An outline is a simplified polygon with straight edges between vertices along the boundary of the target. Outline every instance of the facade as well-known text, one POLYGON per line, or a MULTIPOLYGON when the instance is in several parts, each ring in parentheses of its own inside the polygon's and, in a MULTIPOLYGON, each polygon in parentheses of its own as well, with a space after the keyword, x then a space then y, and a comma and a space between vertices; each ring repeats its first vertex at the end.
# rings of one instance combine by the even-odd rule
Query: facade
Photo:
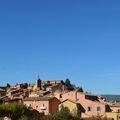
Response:
POLYGON ((27 83, 20 83, 22 84, 17 84, 14 86, 18 89, 22 88, 23 89, 27 89, 28 85, 27 83))
POLYGON ((108 106, 104 103, 101 103, 98 99, 98 97, 91 94, 81 92, 75 91, 72 91, 68 92, 62 95, 61 101, 63 101, 67 99, 69 99, 76 102, 77 103, 81 104, 83 108, 82 110, 82 114, 83 112, 85 117, 86 116, 88 117, 100 115, 101 116, 105 116, 105 112, 108 111, 109 111, 109 110, 108 106))
POLYGON ((21 89, 16 88, 14 89, 9 89, 9 92, 8 90, 6 96, 10 98, 11 99, 17 98, 24 99, 26 97, 28 97, 29 93, 30 92, 26 89, 19 88, 21 89))
POLYGON ((120 120, 120 112, 106 112, 106 115, 107 119, 116 120, 120 120))
POLYGON ((1 88, 0 89, 0 97, 2 97, 6 95, 6 90, 1 88))
POLYGON ((56 113, 58 111, 58 107, 60 102, 57 98, 53 97, 30 97, 25 99, 24 100, 24 104, 29 107, 30 107, 40 112, 40 113, 44 112, 45 115, 52 114, 52 113, 56 113))
POLYGON ((111 110, 111 112, 120 112, 120 102, 107 101, 106 102, 109 106, 111 110))
POLYGON ((44 83, 47 84, 48 83, 54 85, 62 83, 62 80, 44 80, 44 83))
POLYGON ((110 105, 110 108, 112 112, 120 112, 120 105, 110 105))
POLYGON ((42 97, 50 94, 50 92, 49 91, 45 91, 41 90, 39 91, 34 91, 29 94, 29 97, 42 97))
POLYGON ((76 115, 80 116, 81 112, 80 110, 81 110, 80 106, 81 108, 80 104, 77 103, 68 99, 64 101, 59 104, 59 110, 60 110, 62 106, 63 106, 68 109, 73 116, 77 116, 76 115))
POLYGON ((49 92, 53 93, 59 90, 60 91, 62 92, 66 90, 66 86, 62 84, 58 84, 50 86, 49 86, 45 88, 46 90, 47 91, 51 91, 49 92))
POLYGON ((36 82, 34 86, 33 85, 33 90, 41 90, 41 80, 39 79, 37 80, 36 81, 36 82))

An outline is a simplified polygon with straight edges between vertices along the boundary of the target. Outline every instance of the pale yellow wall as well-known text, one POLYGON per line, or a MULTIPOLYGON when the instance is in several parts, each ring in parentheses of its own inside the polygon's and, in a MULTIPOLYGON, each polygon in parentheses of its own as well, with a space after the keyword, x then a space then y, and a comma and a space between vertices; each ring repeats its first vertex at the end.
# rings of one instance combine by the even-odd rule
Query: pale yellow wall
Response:
POLYGON ((85 118, 92 117, 84 113, 81 113, 81 118, 85 118))
POLYGON ((114 112, 106 112, 106 117, 109 118, 113 118, 115 120, 120 120, 120 113, 114 112))
POLYGON ((62 103, 59 105, 59 111, 61 107, 62 104, 65 108, 66 106, 74 116, 75 115, 77 114, 77 107, 76 103, 74 103, 70 101, 66 101, 62 103))

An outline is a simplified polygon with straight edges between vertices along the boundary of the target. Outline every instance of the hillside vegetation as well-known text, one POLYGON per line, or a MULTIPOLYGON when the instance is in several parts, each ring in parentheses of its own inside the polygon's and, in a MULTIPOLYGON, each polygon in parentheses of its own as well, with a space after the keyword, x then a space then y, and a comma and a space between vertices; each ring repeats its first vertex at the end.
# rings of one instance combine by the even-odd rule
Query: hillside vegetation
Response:
MULTIPOLYGON (((61 110, 58 112, 52 115, 42 116, 41 117, 40 113, 35 110, 28 109, 25 105, 18 103, 10 103, 6 104, 1 104, 0 107, 0 117, 4 117, 6 116, 10 118, 12 119, 10 120, 84 120, 82 119, 78 116, 72 116, 70 112, 67 108, 65 108, 62 106, 61 110)), ((102 118, 98 116, 99 117, 94 117, 84 119, 86 120, 103 120, 103 119, 105 120, 106 118, 102 118)))

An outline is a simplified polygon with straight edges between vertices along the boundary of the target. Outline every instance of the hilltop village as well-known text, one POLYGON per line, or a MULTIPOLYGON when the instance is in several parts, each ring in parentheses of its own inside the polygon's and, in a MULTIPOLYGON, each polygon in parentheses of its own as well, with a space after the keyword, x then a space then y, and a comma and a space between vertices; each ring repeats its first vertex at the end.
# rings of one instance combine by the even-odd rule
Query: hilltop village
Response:
POLYGON ((67 108, 68 108, 71 113, 71 114, 81 116, 81 118, 85 118, 93 116, 99 116, 103 117, 107 116, 107 118, 110 118, 116 120, 120 119, 120 103, 115 101, 107 101, 101 96, 97 96, 93 94, 86 92, 84 92, 82 88, 73 88, 72 89, 71 84, 66 84, 71 82, 68 80, 66 82, 62 80, 43 80, 39 79, 32 85, 30 85, 26 83, 17 84, 13 86, 11 86, 8 84, 4 87, 0 87, 0 102, 1 104, 5 104, 17 102, 18 103, 22 103, 29 108, 37 111, 40 113, 44 113, 44 115, 53 114, 60 110, 62 105, 63 106, 67 108), (116 117, 117 115, 117 119, 116 117))

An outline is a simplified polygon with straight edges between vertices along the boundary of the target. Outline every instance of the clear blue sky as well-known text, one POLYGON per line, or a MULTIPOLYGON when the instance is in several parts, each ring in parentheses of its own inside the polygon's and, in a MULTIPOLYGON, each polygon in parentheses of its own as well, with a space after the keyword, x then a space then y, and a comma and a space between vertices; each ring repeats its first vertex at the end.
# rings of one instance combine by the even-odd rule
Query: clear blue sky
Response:
POLYGON ((69 78, 72 82, 72 83, 83 87, 85 91, 90 91, 96 94, 106 93, 113 94, 120 94, 120 1, 118 0, 115 1, 111 0, 1 0, 0 3, 0 81, 0 85, 6 85, 6 83, 14 84, 21 82, 28 82, 33 83, 39 74, 41 79, 63 79, 69 78))

